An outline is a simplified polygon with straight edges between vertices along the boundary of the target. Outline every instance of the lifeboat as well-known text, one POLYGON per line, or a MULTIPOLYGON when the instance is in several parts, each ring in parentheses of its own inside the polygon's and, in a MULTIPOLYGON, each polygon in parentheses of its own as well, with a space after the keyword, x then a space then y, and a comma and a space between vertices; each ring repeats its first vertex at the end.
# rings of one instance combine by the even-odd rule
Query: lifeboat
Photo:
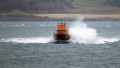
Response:
POLYGON ((55 39, 57 43, 64 43, 68 42, 69 38, 70 40, 70 34, 69 36, 67 28, 66 23, 61 23, 63 22, 59 23, 58 24, 56 32, 54 32, 54 39, 55 39))

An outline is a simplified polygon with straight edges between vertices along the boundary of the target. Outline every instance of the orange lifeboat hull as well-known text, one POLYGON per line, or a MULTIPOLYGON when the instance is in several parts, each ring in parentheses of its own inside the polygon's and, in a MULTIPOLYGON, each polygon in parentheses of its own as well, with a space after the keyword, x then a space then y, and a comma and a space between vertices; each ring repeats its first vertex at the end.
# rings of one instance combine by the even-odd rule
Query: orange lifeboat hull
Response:
POLYGON ((67 42, 70 38, 70 34, 69 36, 68 31, 66 25, 66 24, 61 22, 60 25, 59 23, 56 31, 54 34, 54 39, 58 42, 62 42, 60 43, 64 42, 67 42))

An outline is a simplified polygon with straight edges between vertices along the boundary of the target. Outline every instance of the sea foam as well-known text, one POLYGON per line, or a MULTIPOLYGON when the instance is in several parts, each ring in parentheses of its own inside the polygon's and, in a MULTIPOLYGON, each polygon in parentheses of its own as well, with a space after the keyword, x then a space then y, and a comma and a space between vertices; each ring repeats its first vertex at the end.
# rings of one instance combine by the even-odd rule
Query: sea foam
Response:
POLYGON ((88 27, 87 24, 86 24, 82 21, 81 20, 77 20, 77 21, 72 22, 69 27, 69 33, 71 37, 70 41, 73 43, 80 43, 93 44, 103 44, 107 42, 115 42, 119 40, 118 38, 108 38, 99 36, 99 34, 98 34, 96 29, 88 27))
POLYGON ((11 38, 1 39, 1 42, 8 42, 21 43, 47 43, 52 42, 53 38, 52 40, 52 37, 36 37, 34 38, 11 38))

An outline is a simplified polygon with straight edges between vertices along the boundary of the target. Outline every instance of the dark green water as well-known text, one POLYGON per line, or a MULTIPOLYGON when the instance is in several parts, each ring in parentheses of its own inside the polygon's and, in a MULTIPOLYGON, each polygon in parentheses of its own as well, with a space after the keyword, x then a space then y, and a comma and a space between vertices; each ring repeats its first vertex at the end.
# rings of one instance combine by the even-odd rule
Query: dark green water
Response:
POLYGON ((120 31, 119 33, 120 25, 119 21, 107 21, 87 22, 77 21, 71 22, 67 22, 68 29, 70 34, 72 38, 71 37, 70 43, 66 44, 55 44, 53 43, 54 41, 52 37, 52 36, 56 29, 58 21, 54 22, 0 22, 0 68, 120 68, 120 40, 119 42, 120 36, 120 31))

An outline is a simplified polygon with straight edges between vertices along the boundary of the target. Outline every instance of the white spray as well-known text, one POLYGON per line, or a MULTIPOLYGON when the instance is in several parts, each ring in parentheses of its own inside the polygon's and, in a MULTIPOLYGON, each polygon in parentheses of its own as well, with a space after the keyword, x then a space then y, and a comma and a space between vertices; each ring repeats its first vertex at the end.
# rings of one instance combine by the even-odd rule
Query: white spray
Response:
POLYGON ((90 28, 86 25, 88 24, 83 23, 82 21, 78 20, 79 21, 72 22, 69 29, 69 33, 71 37, 71 40, 69 40, 73 43, 80 43, 93 44, 103 44, 107 42, 114 42, 119 40, 116 38, 107 38, 101 37, 97 34, 97 30, 92 28, 90 28))

